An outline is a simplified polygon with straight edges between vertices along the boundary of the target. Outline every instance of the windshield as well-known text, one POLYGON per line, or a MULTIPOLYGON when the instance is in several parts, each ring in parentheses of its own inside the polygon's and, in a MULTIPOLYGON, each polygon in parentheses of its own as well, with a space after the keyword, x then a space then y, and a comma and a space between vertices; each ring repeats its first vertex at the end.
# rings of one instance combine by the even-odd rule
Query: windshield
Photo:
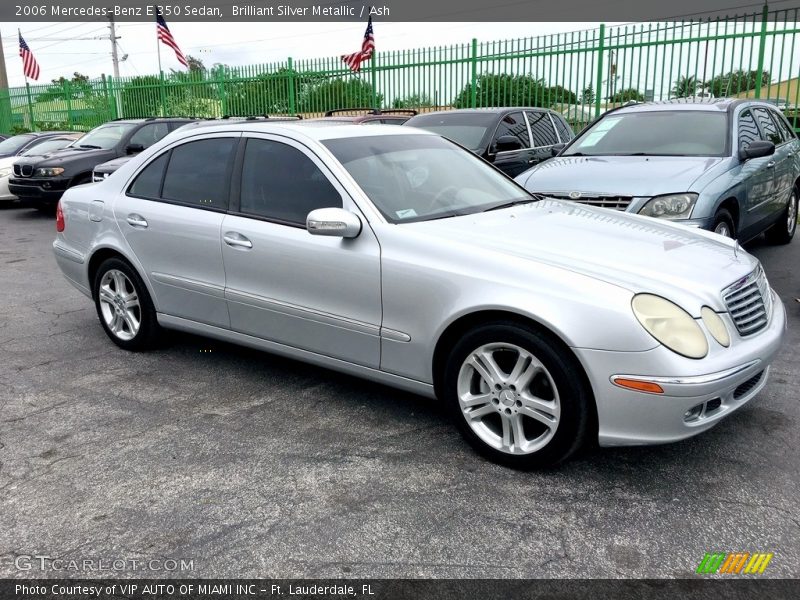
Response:
POLYGON ((348 171, 373 203, 389 222, 400 223, 426 220, 473 213, 519 201, 535 201, 534 197, 475 155, 438 136, 424 135, 384 135, 366 137, 335 139, 323 142, 348 171))
POLYGON ((116 146, 125 135, 137 126, 135 123, 115 123, 101 126, 92 130, 80 139, 75 145, 76 147, 110 149, 116 146))
POLYGON ((622 114, 613 113, 603 118, 577 138, 561 156, 579 155, 592 156, 617 155, 685 156, 726 156, 728 137, 727 115, 723 112, 697 111, 682 110, 675 111, 641 112, 622 114))
POLYGON ((50 139, 34 145, 21 153, 21 156, 42 155, 63 148, 75 140, 69 139, 50 139))
POLYGON ((487 131, 496 121, 495 115, 491 113, 461 113, 456 112, 449 114, 438 114, 418 115, 405 123, 410 126, 422 128, 448 138, 473 151, 482 151, 481 142, 487 136, 487 131))
POLYGON ((5 154, 16 154, 21 148, 32 140, 34 136, 26 135, 17 135, 0 142, 0 153, 5 154))

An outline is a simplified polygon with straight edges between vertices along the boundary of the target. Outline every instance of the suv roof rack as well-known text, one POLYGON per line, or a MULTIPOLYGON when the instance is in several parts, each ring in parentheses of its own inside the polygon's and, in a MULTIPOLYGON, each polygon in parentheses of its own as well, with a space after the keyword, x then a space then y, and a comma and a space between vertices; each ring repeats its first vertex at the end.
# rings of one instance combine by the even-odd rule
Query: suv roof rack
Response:
MULTIPOLYGON (((235 115, 224 115, 218 120, 245 120, 249 121, 264 120, 302 120, 303 118, 302 114, 286 115, 275 115, 264 114, 260 115, 247 115, 243 116, 235 115)), ((216 118, 211 120, 217 120, 216 118)))
POLYGON ((365 107, 356 107, 352 108, 348 108, 328 110, 324 114, 325 117, 330 117, 340 113, 355 113, 360 112, 371 115, 392 114, 409 114, 413 116, 418 114, 418 111, 411 109, 381 109, 365 107))

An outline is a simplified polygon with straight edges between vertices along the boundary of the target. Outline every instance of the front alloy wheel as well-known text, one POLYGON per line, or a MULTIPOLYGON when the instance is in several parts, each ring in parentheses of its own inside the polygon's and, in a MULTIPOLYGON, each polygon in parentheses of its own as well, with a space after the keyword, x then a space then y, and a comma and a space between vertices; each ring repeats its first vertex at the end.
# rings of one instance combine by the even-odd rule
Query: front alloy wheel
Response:
POLYGON ((771 227, 767 230, 766 235, 767 241, 777 244, 786 244, 791 242, 797 228, 798 208, 798 188, 795 186, 792 190, 788 203, 780 219, 771 227))
POLYGON ((439 391, 461 433, 474 448, 492 460, 517 468, 531 468, 552 466, 565 460, 574 453, 591 437, 596 417, 591 390, 580 365, 569 349, 555 336, 534 326, 521 323, 501 321, 483 325, 464 334, 451 351, 446 363, 439 391))

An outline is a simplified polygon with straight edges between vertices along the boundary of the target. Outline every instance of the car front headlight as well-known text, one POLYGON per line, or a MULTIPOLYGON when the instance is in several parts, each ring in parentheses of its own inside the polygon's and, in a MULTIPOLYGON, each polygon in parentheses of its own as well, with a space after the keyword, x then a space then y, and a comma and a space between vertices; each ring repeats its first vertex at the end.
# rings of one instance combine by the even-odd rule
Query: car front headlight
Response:
POLYGON ((44 168, 37 168, 33 176, 38 177, 54 177, 62 174, 65 169, 61 167, 48 167, 44 168))
POLYGON ((12 167, 8 167, 4 168, 0 168, 0 178, 9 177, 12 172, 12 167))
POLYGON ((708 352, 708 343, 705 335, 697 323, 688 312, 672 302, 661 297, 646 293, 636 295, 632 302, 632 308, 635 316, 642 326, 659 342, 674 352, 687 357, 697 359, 705 357, 708 352))
POLYGON ((729 347, 731 339, 724 322, 718 314, 709 307, 705 306, 701 309, 701 317, 709 332, 716 341, 723 347, 729 347))
POLYGON ((665 219, 676 220, 689 219, 698 198, 698 194, 694 193, 683 193, 659 196, 652 198, 639 210, 639 214, 652 217, 665 219))

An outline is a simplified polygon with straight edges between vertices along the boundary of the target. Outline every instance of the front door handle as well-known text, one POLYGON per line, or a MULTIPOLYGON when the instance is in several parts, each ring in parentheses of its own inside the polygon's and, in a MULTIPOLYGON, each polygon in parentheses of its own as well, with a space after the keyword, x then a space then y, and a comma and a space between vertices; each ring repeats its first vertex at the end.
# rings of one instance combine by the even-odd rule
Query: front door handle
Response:
POLYGON ((248 249, 252 249, 252 242, 247 238, 241 234, 236 232, 228 232, 224 234, 223 239, 226 244, 233 247, 248 249))
POLYGON ((769 168, 774 168, 776 163, 774 160, 767 162, 766 168, 771 169, 769 168))
POLYGON ((147 228, 148 224, 145 218, 138 214, 132 213, 127 216, 127 221, 130 226, 137 228, 147 228))

